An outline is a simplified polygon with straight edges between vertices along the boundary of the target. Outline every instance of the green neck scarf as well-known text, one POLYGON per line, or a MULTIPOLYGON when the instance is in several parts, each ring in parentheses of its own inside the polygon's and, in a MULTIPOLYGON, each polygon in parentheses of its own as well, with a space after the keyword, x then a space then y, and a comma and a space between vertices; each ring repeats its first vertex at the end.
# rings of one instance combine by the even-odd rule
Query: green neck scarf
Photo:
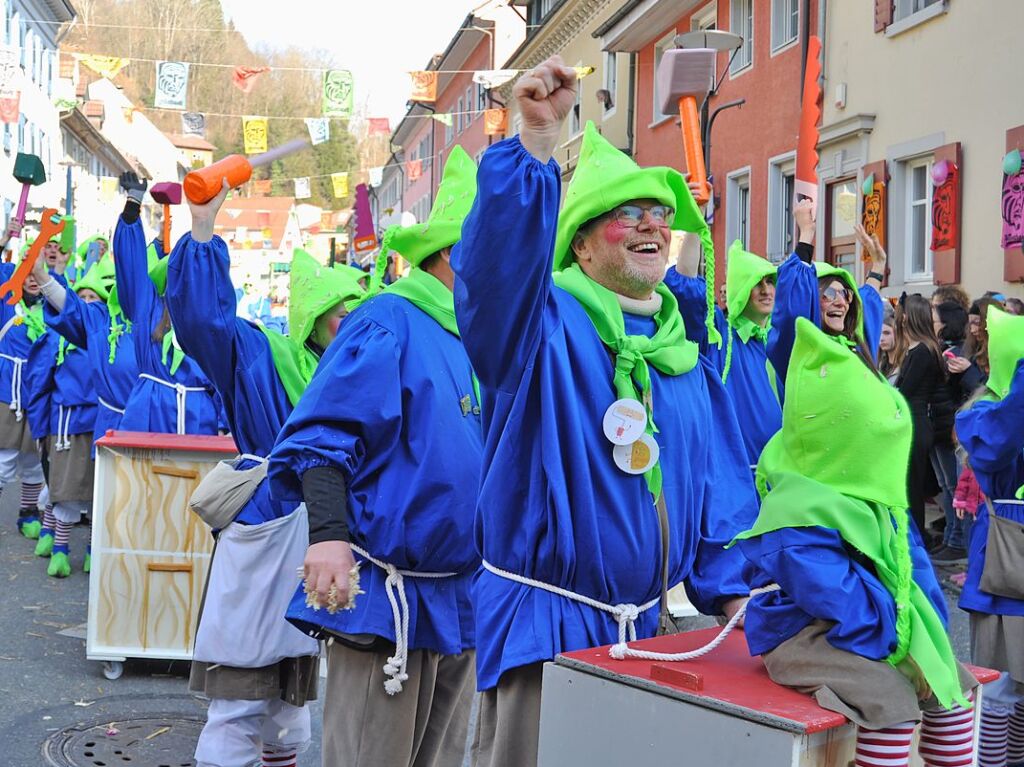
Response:
POLYGON ((170 374, 175 375, 184 359, 185 355, 175 342, 176 339, 173 327, 167 331, 163 338, 162 345, 162 364, 167 365, 170 356, 170 374))
POLYGON ((763 500, 759 515, 753 528, 737 536, 737 540, 753 538, 784 528, 821 527, 837 531, 845 542, 870 559, 881 582, 893 597, 897 607, 897 648, 886 660, 896 668, 909 659, 917 667, 941 704, 948 709, 955 703, 970 709, 960 687, 957 663, 942 621, 922 589, 913 579, 909 540, 909 524, 906 509, 892 508, 843 495, 827 485, 796 473, 782 472, 771 477, 771 491, 763 500))
MULTIPOLYGON (((601 340, 614 354, 614 386, 618 397, 643 401, 648 415, 647 434, 653 434, 658 430, 654 424, 649 365, 668 375, 680 375, 694 369, 698 360, 698 347, 686 338, 684 325, 675 297, 662 282, 655 289, 662 299, 662 307, 654 317, 657 329, 653 337, 626 335, 623 313, 615 294, 586 275, 577 264, 573 264, 554 275, 554 283, 578 300, 591 320, 601 340)), ((661 463, 656 463, 645 475, 648 487, 655 499, 660 497, 662 485, 661 463)))
POLYGON ((303 392, 308 385, 320 359, 305 345, 300 347, 289 338, 259 323, 257 327, 263 332, 268 341, 276 371, 292 406, 296 406, 303 392))
POLYGON ((766 344, 768 340, 769 333, 771 328, 770 318, 764 327, 759 325, 741 313, 734 319, 731 315, 728 320, 728 324, 734 329, 744 343, 747 343, 752 338, 766 344))
POLYGON ((33 342, 46 332, 46 326, 43 316, 42 301, 37 301, 33 306, 28 306, 23 301, 21 304, 23 311, 21 315, 22 321, 26 327, 29 340, 33 342))
POLYGON ((407 276, 389 285, 383 292, 399 296, 409 301, 437 322, 441 327, 459 339, 460 335, 456 322, 453 293, 436 277, 417 267, 413 267, 407 276))
POLYGON ((109 354, 108 359, 108 364, 115 364, 119 341, 122 335, 129 334, 132 332, 132 323, 120 314, 112 311, 110 315, 110 331, 108 335, 109 354), (118 318, 124 319, 123 323, 118 321, 118 318))

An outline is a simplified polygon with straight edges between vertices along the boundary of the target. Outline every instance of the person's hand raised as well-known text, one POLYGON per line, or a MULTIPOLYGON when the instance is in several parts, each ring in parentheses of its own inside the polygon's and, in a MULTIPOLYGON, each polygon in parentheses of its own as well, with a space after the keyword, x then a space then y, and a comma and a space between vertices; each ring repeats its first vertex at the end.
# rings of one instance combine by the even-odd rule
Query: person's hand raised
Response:
POLYGON ((193 240, 200 243, 212 240, 215 230, 215 222, 220 209, 223 204, 230 189, 227 179, 223 178, 221 190, 215 197, 205 204, 195 203, 188 199, 188 203, 192 218, 192 226, 191 235, 193 240))
POLYGON ((857 238, 865 252, 869 256, 872 271, 874 271, 884 274, 887 261, 887 255, 883 247, 877 234, 868 235, 862 224, 855 224, 855 230, 857 238))
POLYGON ((559 56, 555 55, 519 78, 512 91, 522 118, 522 127, 520 131, 520 141, 529 153, 545 164, 551 157, 558 140, 562 125, 575 103, 577 83, 576 73, 571 67, 567 67, 559 56))

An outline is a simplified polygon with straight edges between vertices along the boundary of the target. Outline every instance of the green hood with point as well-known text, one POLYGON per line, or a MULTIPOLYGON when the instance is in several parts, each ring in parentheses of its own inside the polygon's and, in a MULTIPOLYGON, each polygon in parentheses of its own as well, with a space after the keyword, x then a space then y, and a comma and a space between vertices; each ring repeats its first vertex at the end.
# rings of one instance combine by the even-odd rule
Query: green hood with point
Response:
POLYGON ((740 241, 736 239, 730 247, 728 252, 726 286, 728 315, 731 321, 740 318, 749 302, 751 292, 764 278, 777 275, 777 268, 767 260, 745 250, 740 241))
POLYGON ((1007 397, 1019 361, 1024 358, 1024 316, 1011 315, 995 306, 989 306, 986 318, 988 336, 988 350, 990 371, 986 386, 1000 399, 1007 397))

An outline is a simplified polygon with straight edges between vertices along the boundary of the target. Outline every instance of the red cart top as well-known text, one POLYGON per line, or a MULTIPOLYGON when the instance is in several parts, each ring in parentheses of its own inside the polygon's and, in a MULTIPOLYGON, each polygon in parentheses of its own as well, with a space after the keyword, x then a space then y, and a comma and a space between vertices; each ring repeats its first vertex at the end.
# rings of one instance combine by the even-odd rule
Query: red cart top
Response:
POLYGON ((121 431, 108 430, 105 435, 97 441, 95 445, 112 448, 136 448, 171 451, 217 453, 231 455, 238 455, 238 449, 230 436, 208 435, 183 435, 159 433, 121 431))
MULTIPOLYGON (((760 657, 751 657, 742 632, 737 630, 717 648, 700 659, 683 662, 652 661, 629 658, 619 661, 610 657, 607 646, 567 653, 558 657, 555 663, 613 680, 781 729, 808 734, 843 726, 848 721, 840 714, 821 708, 813 697, 777 684, 770 679, 760 657)), ((632 648, 663 653, 678 653, 700 648, 716 637, 720 629, 713 628, 630 643, 632 648)), ((969 667, 979 680, 985 683, 997 679, 998 673, 988 669, 969 667)))

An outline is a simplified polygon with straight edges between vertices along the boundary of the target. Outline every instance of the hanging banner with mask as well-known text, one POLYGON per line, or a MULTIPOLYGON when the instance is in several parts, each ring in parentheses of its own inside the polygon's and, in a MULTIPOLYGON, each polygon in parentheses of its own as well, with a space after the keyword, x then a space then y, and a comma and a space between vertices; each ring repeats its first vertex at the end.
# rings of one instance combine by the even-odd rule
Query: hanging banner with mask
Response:
POLYGON ((305 122, 310 138, 310 143, 314 146, 324 143, 330 140, 330 123, 328 118, 305 118, 305 122))
POLYGON ((331 179, 334 197, 339 198, 347 197, 349 193, 348 176, 348 172, 340 172, 331 174, 331 179))
POLYGON ((384 167, 375 167, 368 170, 369 184, 372 187, 378 187, 382 184, 384 167))
POLYGON ((353 111, 353 80, 352 73, 346 70, 330 70, 324 73, 323 84, 322 113, 325 117, 349 118, 353 111))
POLYGON ((155 107, 165 109, 177 109, 184 110, 186 106, 189 64, 183 62, 161 61, 156 63, 156 84, 154 102, 155 107))
POLYGON ((260 154, 268 151, 268 123, 267 118, 263 117, 252 116, 243 118, 243 126, 244 150, 245 154, 260 154))
POLYGON ((183 112, 181 115, 182 135, 192 135, 205 138, 205 115, 197 112, 183 112))
POLYGON ((295 197, 298 199, 303 199, 311 197, 310 181, 310 177, 302 177, 300 178, 295 178, 294 181, 295 197))

